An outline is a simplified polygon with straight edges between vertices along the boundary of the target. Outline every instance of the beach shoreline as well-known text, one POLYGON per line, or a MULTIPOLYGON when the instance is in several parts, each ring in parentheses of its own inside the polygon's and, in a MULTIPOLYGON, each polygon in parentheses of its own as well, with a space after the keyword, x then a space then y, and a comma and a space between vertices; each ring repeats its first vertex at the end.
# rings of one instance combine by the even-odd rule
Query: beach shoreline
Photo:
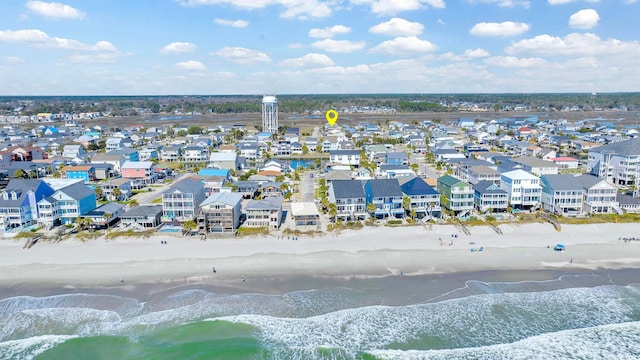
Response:
POLYGON ((0 285, 6 294, 18 293, 18 289, 35 288, 64 289, 145 286, 159 289, 174 286, 211 286, 233 292, 251 291, 270 293, 295 289, 296 284, 282 285, 289 279, 311 277, 321 282, 325 279, 375 279, 400 276, 412 277, 438 274, 473 273, 488 271, 535 271, 586 272, 601 269, 640 269, 639 241, 623 242, 620 237, 640 237, 637 224, 614 224, 564 225, 560 233, 548 224, 500 225, 502 235, 487 227, 472 227, 470 236, 451 225, 433 225, 430 229, 423 227, 373 227, 313 237, 281 238, 274 236, 200 240, 196 237, 159 235, 148 238, 123 238, 107 241, 100 239, 87 241, 69 240, 59 243, 40 242, 30 249, 23 249, 20 241, 0 240, 0 285), (552 250, 556 243, 564 244, 567 251, 559 252, 552 250))

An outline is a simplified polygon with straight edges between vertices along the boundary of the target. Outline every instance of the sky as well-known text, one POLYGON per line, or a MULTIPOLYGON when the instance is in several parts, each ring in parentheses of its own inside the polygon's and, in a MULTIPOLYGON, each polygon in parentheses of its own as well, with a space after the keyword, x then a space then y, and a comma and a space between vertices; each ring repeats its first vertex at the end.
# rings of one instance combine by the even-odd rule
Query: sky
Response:
POLYGON ((63 0, 59 2, 32 0, 1 0, 0 5, 0 95, 15 96, 38 95, 171 95, 405 93, 497 93, 640 92, 640 0, 134 0, 63 0))

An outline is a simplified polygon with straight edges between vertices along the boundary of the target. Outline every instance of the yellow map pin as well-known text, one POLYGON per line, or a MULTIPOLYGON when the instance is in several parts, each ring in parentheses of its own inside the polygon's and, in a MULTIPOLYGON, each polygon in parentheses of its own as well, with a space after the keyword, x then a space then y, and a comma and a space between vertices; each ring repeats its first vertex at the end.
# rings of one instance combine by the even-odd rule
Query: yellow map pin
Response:
POLYGON ((325 115, 327 122, 331 125, 329 126, 334 126, 338 118, 338 113, 336 110, 330 109, 332 110, 328 110, 325 115))

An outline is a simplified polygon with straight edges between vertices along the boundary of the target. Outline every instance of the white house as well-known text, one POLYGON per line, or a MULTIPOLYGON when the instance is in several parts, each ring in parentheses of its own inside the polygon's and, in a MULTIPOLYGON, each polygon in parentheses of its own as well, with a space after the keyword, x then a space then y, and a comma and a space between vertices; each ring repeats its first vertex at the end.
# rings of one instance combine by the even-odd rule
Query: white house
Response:
POLYGON ((330 162, 350 166, 358 167, 360 163, 360 159, 361 155, 359 150, 333 150, 329 152, 330 158, 330 162))
POLYGON ((509 196, 510 207, 518 208, 534 208, 540 205, 542 189, 539 178, 521 169, 518 169, 506 172, 501 175, 500 188, 506 191, 509 196))

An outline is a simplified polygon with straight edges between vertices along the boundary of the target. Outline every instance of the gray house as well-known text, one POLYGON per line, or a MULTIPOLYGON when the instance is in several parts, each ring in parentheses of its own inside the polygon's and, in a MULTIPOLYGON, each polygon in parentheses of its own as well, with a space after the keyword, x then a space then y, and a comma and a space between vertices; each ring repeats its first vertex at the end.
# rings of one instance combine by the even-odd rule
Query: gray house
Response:
POLYGON ((122 226, 125 228, 135 228, 145 230, 143 229, 155 228, 161 224, 162 211, 162 205, 143 205, 132 208, 120 216, 122 226))
POLYGON ((329 202, 336 204, 337 210, 337 219, 342 219, 346 221, 365 220, 367 216, 366 203, 366 198, 362 182, 359 180, 333 180, 329 187, 329 202))
POLYGON ((204 235, 208 234, 227 235, 234 235, 240 225, 242 194, 238 193, 223 192, 213 194, 203 201, 200 207, 200 211, 197 218, 198 228, 199 234, 204 235))
POLYGON ((476 208, 480 211, 502 212, 507 210, 508 206, 508 193, 492 182, 487 180, 483 180, 472 186, 474 193, 474 203, 476 208))

